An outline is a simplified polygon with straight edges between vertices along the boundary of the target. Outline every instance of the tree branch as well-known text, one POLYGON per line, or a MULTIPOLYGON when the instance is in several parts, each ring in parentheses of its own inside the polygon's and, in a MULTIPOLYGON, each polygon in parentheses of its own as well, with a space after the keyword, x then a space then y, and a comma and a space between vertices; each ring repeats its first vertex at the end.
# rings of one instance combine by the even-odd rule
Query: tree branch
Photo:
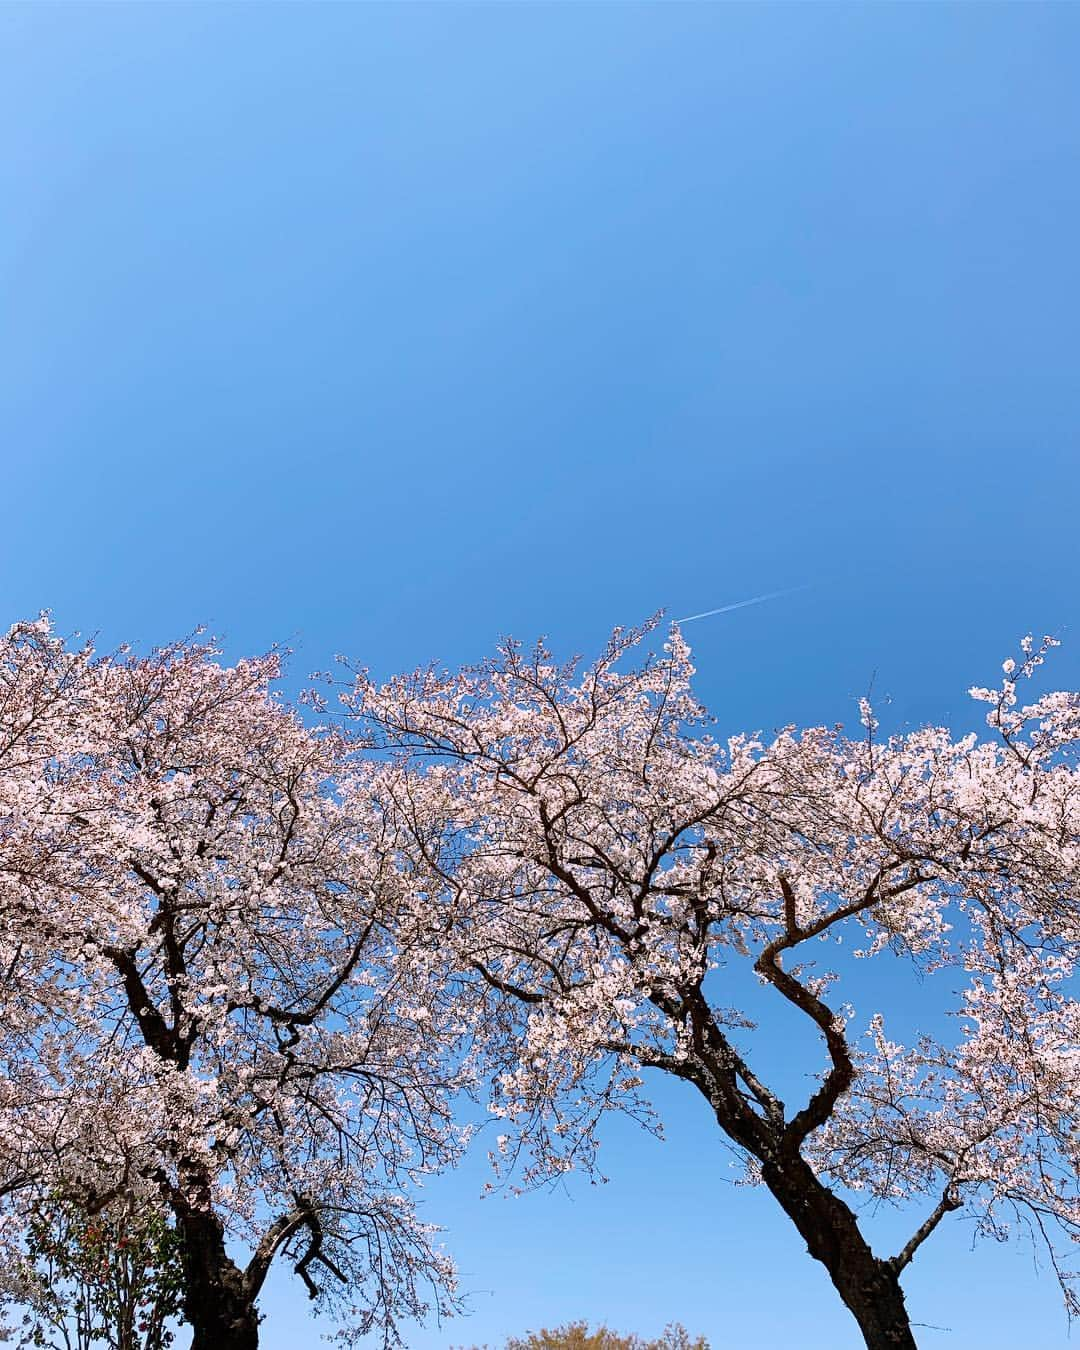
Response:
POLYGON ((963 1201, 949 1185, 944 1192, 935 1208, 900 1252, 886 1262, 897 1275, 910 1263, 919 1248, 933 1232, 946 1214, 962 1207, 963 1201))
POLYGON ((279 1217, 269 1228, 259 1243, 244 1272, 244 1282, 251 1298, 255 1298, 261 1289, 274 1257, 283 1245, 302 1227, 309 1221, 310 1208, 303 1206, 297 1208, 279 1217))

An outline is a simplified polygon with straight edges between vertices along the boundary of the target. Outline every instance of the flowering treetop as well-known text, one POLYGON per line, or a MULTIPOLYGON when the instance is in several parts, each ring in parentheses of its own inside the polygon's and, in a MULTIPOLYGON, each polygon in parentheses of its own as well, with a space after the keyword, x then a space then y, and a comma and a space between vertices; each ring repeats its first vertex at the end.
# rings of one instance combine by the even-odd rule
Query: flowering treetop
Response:
POLYGON ((557 664, 545 648, 505 643, 486 664, 454 673, 427 668, 378 686, 362 671, 344 700, 359 729, 408 770, 390 793, 417 909, 443 908, 448 936, 443 955, 477 1001, 496 1077, 492 1109, 508 1122, 502 1152, 532 1151, 531 1176, 545 1176, 592 1158, 597 1118, 611 1106, 637 1110, 642 1069, 662 1069, 698 1087, 725 1135, 792 1218, 874 1346, 914 1345, 897 1278, 945 1215, 960 1206, 995 1233, 1020 1216, 1058 1250, 1055 1236, 1080 1234, 1080 1008, 1070 992, 1080 936, 1077 896, 1080 696, 1055 692, 1022 705, 1018 693, 1053 644, 1025 641, 998 688, 971 691, 989 705, 987 738, 930 727, 884 737, 865 702, 859 735, 822 727, 719 740, 692 691, 690 653, 676 626, 660 654, 629 664, 644 631, 617 633, 594 665, 557 664), (789 1102, 766 1079, 734 970, 743 961, 780 1008, 818 1037, 815 1087, 789 1102), (842 988, 853 962, 900 959, 939 976, 923 982, 925 1033, 907 1045, 893 1039, 882 1006, 851 1007, 842 988), (920 1207, 908 1243, 884 1258, 872 1253, 848 1200, 854 1191, 920 1207))
POLYGON ((453 1299, 452 1271, 408 1199, 412 1183, 454 1159, 463 1140, 449 1113, 465 1028, 439 986, 424 982, 410 957, 420 938, 391 921, 402 880, 379 806, 381 766, 358 758, 338 732, 308 726, 270 692, 279 664, 276 654, 224 667, 216 650, 197 636, 142 657, 67 646, 44 620, 15 626, 0 642, 0 1056, 0 1177, 14 1234, 19 1214, 56 1188, 94 1208, 122 1190, 149 1186, 171 1211, 184 1241, 187 1314, 199 1345, 255 1344, 254 1302, 273 1257, 285 1251, 313 1298, 331 1302, 355 1332, 421 1313, 433 1294, 443 1306, 453 1299), (250 1260, 241 1270, 225 1250, 226 1236, 247 1244, 250 1260))

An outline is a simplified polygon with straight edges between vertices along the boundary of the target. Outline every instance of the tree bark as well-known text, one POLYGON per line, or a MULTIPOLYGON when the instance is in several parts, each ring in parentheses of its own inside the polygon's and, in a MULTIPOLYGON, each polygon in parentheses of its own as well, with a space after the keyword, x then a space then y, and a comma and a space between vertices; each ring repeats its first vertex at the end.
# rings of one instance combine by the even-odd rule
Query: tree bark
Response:
POLYGON ((193 1331, 191 1350, 257 1350, 259 1317, 256 1308, 256 1290, 252 1290, 244 1273, 227 1254, 222 1222, 211 1207, 209 1181, 198 1167, 188 1170, 184 1191, 173 1192, 172 1204, 181 1238, 181 1259, 184 1281, 184 1314, 193 1331))
POLYGON ((840 1297, 857 1322, 868 1350, 917 1350, 898 1275, 890 1261, 877 1259, 859 1231, 856 1217, 849 1207, 820 1181, 810 1166, 798 1153, 762 1164, 762 1179, 806 1241, 809 1253, 825 1266, 840 1297))

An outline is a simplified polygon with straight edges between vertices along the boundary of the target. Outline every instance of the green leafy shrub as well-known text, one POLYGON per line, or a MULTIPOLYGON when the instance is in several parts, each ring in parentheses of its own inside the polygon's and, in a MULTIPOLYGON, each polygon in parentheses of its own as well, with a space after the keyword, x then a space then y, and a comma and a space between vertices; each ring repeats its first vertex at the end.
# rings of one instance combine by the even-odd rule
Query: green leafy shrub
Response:
POLYGON ((26 1254, 20 1282, 25 1312, 14 1339, 21 1350, 92 1350, 93 1346, 114 1350, 167 1350, 174 1340, 173 1324, 182 1320, 180 1251, 177 1235, 162 1211, 131 1198, 92 1213, 71 1200, 55 1198, 41 1207, 30 1222, 26 1238, 26 1254))

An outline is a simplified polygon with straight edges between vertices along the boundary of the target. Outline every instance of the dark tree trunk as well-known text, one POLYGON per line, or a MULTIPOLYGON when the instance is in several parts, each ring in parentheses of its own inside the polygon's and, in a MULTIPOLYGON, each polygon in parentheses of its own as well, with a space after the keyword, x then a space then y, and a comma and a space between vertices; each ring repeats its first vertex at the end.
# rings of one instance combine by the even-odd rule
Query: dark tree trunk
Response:
POLYGON ((818 1179, 813 1169, 797 1154, 762 1164, 764 1182, 805 1239, 809 1253, 825 1266, 835 1287, 860 1328, 868 1350, 917 1350, 897 1272, 889 1262, 877 1259, 858 1229, 856 1218, 850 1208, 818 1179))
POLYGON ((184 1314, 193 1331, 191 1350, 257 1350, 259 1320, 252 1291, 244 1274, 231 1259, 226 1251, 223 1224, 211 1207, 209 1181, 199 1168, 187 1171, 185 1193, 173 1192, 172 1204, 181 1238, 181 1257, 184 1285, 184 1314))

